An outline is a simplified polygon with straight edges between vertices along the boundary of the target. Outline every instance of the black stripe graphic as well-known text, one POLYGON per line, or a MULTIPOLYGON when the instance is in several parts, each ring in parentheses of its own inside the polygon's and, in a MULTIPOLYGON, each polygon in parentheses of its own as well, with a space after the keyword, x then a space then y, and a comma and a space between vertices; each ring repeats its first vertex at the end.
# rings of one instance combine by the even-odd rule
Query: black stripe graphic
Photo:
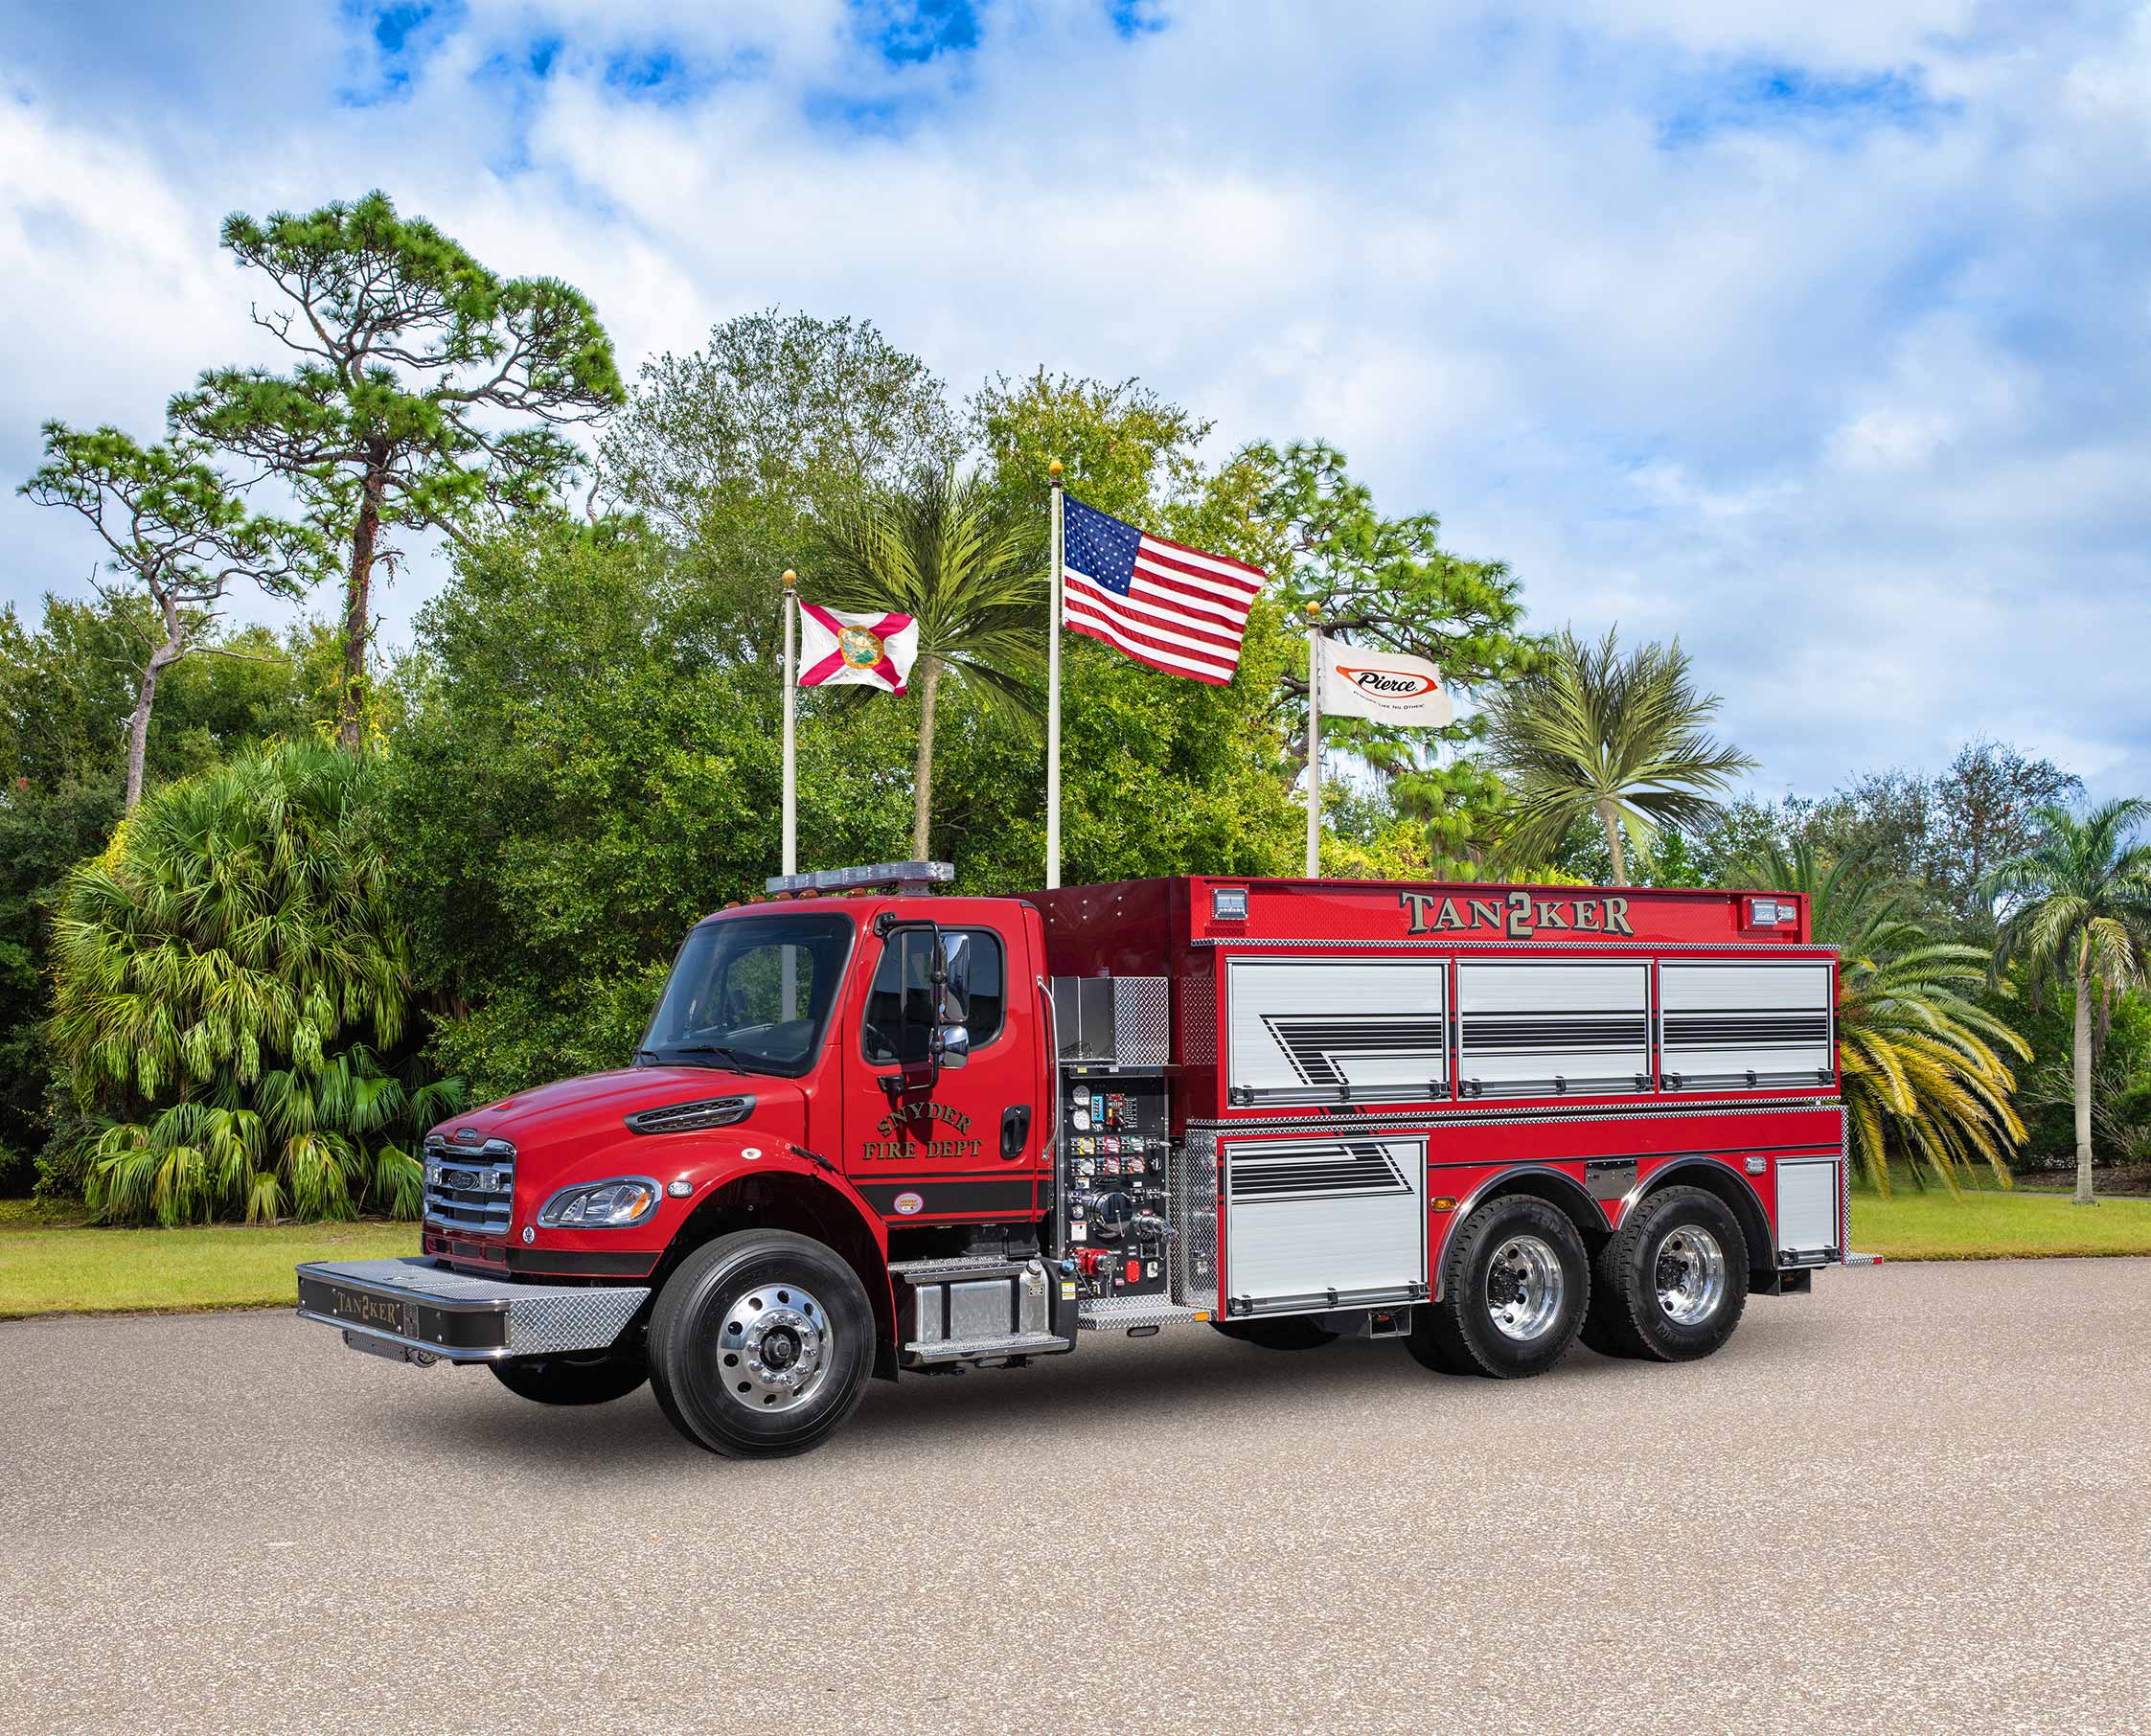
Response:
POLYGON ((1380 1195, 1410 1192, 1409 1185, 1384 1144, 1372 1141, 1299 1142, 1238 1148, 1232 1153, 1228 1174, 1232 1197, 1239 1199, 1380 1195))
POLYGON ((902 1215, 902 1221, 928 1221, 938 1217, 979 1215, 1027 1215, 1034 1209, 1034 1189, 1030 1178, 989 1181, 977 1180, 894 1182, 879 1180, 858 1184, 859 1194, 883 1218, 899 1219, 894 1202, 901 1194, 918 1194, 924 1202, 919 1213, 902 1215))
POLYGON ((1427 1077, 1440 1077, 1445 1054, 1443 1020, 1439 1015, 1371 1017, 1354 1015, 1262 1015, 1263 1023, 1303 1084, 1341 1086, 1352 1083, 1345 1064, 1354 1059, 1430 1062, 1427 1077))

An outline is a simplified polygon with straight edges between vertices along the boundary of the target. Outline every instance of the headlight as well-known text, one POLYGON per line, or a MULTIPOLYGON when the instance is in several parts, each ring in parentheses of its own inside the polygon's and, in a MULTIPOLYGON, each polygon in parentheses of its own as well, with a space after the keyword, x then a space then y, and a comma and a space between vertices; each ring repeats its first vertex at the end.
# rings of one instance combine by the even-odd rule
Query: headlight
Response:
POLYGON ((554 1194, 539 1210, 537 1221, 540 1226, 580 1228, 623 1227, 642 1222, 654 1213, 662 1196, 657 1182, 647 1177, 628 1177, 576 1185, 554 1194))

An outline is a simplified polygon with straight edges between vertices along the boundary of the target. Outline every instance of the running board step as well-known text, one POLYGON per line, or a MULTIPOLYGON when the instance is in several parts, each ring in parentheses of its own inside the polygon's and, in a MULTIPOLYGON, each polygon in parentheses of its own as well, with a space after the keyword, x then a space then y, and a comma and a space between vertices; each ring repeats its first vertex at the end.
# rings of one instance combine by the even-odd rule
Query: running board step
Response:
POLYGON ((921 1362, 936 1362, 1013 1356, 1039 1355, 1072 1350, 1073 1341, 1048 1332, 1023 1332, 995 1337, 916 1340, 904 1344, 904 1355, 921 1362))
POLYGON ((1085 1331, 1105 1331, 1204 1322, 1211 1318, 1210 1313, 1174 1304, 1158 1296, 1146 1295, 1083 1301, 1078 1308, 1078 1327, 1085 1331))

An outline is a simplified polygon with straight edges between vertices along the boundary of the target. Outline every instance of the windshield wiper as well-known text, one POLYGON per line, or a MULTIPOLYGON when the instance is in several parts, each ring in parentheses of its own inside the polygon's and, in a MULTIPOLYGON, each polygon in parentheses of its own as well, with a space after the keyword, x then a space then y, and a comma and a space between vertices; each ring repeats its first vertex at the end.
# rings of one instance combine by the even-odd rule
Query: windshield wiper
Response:
POLYGON ((734 1049, 723 1045, 708 1044, 686 1044, 675 1046, 665 1053, 651 1049, 638 1050, 638 1060, 644 1055, 650 1055, 662 1063, 686 1056, 708 1056, 716 1058, 741 1070, 755 1070, 748 1064, 750 1058, 734 1049))

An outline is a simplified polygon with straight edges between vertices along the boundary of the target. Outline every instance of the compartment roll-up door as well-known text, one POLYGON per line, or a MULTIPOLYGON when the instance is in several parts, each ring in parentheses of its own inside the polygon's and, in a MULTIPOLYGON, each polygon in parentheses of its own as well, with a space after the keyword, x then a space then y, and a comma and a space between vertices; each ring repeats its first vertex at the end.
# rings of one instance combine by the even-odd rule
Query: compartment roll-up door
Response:
POLYGON ((1226 1221, 1224 1242, 1225 1291, 1251 1313, 1316 1309, 1334 1291, 1333 1306, 1357 1301, 1406 1300, 1425 1293, 1427 1213, 1425 1208, 1426 1145, 1424 1138, 1370 1135, 1228 1141, 1224 1161, 1226 1221))
POLYGON ((1466 1094, 1486 1097, 1557 1094, 1567 1091, 1634 1091, 1649 1087, 1648 1014, 1649 966, 1643 961, 1465 961, 1458 964, 1459 1078, 1466 1094))
POLYGON ((1829 1081, 1834 1071, 1833 968, 1826 960, 1665 962, 1659 967, 1661 1070, 1687 1087, 1809 1085, 1829 1081))
POLYGON ((1295 961, 1242 959, 1228 966, 1229 1031, 1226 1082, 1230 1101, 1243 1105, 1422 1100, 1447 1094, 1446 965, 1439 961, 1295 961))

